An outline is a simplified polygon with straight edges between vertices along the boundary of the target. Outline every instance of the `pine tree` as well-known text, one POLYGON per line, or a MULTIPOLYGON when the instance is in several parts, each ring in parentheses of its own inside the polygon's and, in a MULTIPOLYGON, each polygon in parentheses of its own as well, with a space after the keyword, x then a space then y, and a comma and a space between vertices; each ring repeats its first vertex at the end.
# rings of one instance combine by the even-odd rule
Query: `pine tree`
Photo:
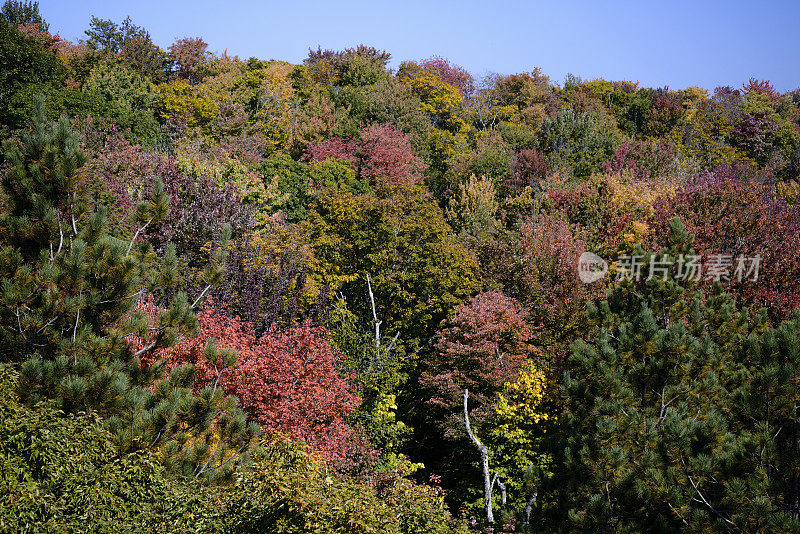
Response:
POLYGON ((0 10, 0 17, 12 24, 16 25, 33 24, 38 24, 42 30, 48 31, 48 25, 44 20, 39 12, 39 5, 37 1, 32 1, 6 0, 0 10))
MULTIPOLYGON (((797 485, 799 470, 798 439, 796 378, 800 369, 800 317, 771 329, 765 313, 736 308, 734 301, 717 286, 707 296, 692 282, 674 277, 638 281, 626 280, 617 284, 600 304, 589 309, 595 328, 597 339, 576 342, 564 381, 565 410, 560 417, 562 439, 553 443, 553 477, 541 483, 546 496, 539 501, 540 511, 567 529, 598 532, 760 531, 795 531, 800 528, 797 485)), ((691 253, 692 240, 678 219, 672 220, 670 245, 664 252, 674 258, 691 253)))
MULTIPOLYGON (((149 244, 138 237, 148 225, 163 219, 168 209, 168 198, 160 181, 153 183, 150 197, 138 205, 133 217, 137 229, 129 241, 110 235, 105 210, 88 202, 83 155, 66 118, 54 125, 46 121, 41 100, 32 127, 20 142, 9 139, 3 146, 8 168, 1 180, 6 205, 0 220, 0 359, 21 365, 18 393, 23 401, 32 404, 44 398, 53 398, 65 413, 88 412, 102 416, 113 433, 121 452, 158 448, 168 463, 189 475, 226 473, 248 448, 258 429, 248 424, 233 400, 212 389, 191 393, 192 366, 181 367, 162 377, 164 364, 142 365, 142 355, 172 345, 182 336, 195 334, 198 325, 192 306, 184 293, 170 289, 177 281, 174 248, 170 248, 163 259, 157 258, 149 244), (148 296, 160 292, 175 295, 171 305, 161 310, 154 325, 137 306, 148 296), (148 340, 141 347, 130 342, 133 338, 148 340)), ((222 257, 219 251, 207 271, 210 283, 219 279, 222 257)))

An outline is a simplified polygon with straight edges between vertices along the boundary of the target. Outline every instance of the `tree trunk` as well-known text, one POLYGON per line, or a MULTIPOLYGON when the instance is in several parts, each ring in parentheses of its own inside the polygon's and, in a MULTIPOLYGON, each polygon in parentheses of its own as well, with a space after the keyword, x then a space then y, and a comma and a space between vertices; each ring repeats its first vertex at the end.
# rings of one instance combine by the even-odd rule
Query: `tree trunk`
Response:
POLYGON ((464 418, 466 430, 470 438, 477 448, 480 454, 484 481, 484 502, 487 521, 490 525, 494 525, 494 519, 492 507, 492 489, 493 483, 490 476, 489 465, 489 459, 488 450, 473 433, 471 427, 468 414, 468 389, 465 389, 463 398, 464 418))

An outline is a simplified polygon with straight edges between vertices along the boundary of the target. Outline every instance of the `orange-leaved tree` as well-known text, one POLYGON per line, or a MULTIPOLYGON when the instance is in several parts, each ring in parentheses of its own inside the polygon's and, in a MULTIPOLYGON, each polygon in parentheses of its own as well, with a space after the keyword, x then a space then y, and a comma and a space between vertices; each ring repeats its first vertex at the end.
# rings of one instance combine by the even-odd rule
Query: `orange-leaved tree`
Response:
POLYGON ((305 444, 329 459, 341 459, 346 453, 353 431, 344 420, 357 406, 359 400, 352 385, 337 372, 337 352, 331 347, 326 329, 305 324, 283 331, 273 328, 258 339, 254 336, 253 326, 237 317, 231 317, 208 304, 198 315, 201 330, 198 336, 181 340, 173 347, 148 356, 154 360, 162 359, 169 365, 192 363, 195 367, 194 384, 196 388, 213 387, 238 397, 243 409, 260 424, 267 434, 278 433, 305 444))

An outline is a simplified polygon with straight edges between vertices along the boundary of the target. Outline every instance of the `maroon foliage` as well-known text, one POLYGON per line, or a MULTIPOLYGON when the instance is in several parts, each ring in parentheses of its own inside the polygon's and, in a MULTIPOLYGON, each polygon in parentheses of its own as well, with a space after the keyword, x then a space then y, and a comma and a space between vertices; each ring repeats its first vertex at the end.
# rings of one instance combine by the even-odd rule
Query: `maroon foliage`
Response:
POLYGON ((602 282, 584 284, 578 276, 578 259, 586 249, 585 242, 569 222, 564 212, 556 212, 551 214, 542 214, 523 223, 520 228, 519 257, 517 269, 519 273, 517 293, 528 311, 531 324, 542 329, 543 334, 541 342, 550 360, 557 365, 561 364, 571 342, 581 336, 586 327, 585 310, 588 302, 602 294, 603 289, 602 282))
POLYGON ((420 382, 429 392, 428 404, 431 415, 443 429, 446 437, 463 437, 463 423, 460 418, 460 400, 465 388, 470 389, 471 403, 475 408, 472 418, 477 423, 484 419, 496 393, 500 391, 504 383, 513 380, 520 364, 523 359, 537 353, 531 342, 535 339, 534 331, 526 322, 527 314, 516 300, 498 291, 490 291, 478 295, 456 309, 452 317, 440 331, 437 346, 437 354, 421 377, 420 382))
POLYGON ((186 80, 190 83, 199 83, 201 80, 201 69, 206 60, 208 46, 201 37, 179 39, 169 47, 169 59, 176 77, 186 80))
POLYGON ((438 56, 433 56, 419 63, 422 68, 434 74, 442 81, 458 88, 462 95, 465 96, 472 90, 473 78, 471 74, 465 69, 459 66, 450 63, 448 59, 438 56))
POLYGON ((654 91, 652 97, 652 105, 649 115, 645 133, 652 136, 663 136, 668 134, 678 123, 684 112, 681 96, 678 92, 669 91, 667 88, 659 88, 654 91))
POLYGON ((402 186, 414 185, 420 182, 424 166, 422 162, 414 153, 408 136, 400 130, 387 125, 375 124, 362 129, 360 133, 360 141, 351 140, 334 137, 318 143, 309 144, 307 158, 314 162, 319 162, 329 158, 338 158, 349 162, 356 171, 359 179, 366 180, 379 191, 390 191, 402 186))
POLYGON ((741 121, 737 124, 731 133, 731 137, 733 144, 743 150, 747 156, 751 158, 760 164, 766 163, 773 148, 773 140, 778 130, 778 126, 767 118, 767 113, 763 113, 746 114, 741 121))
POLYGON ((413 185, 420 182, 423 166, 421 160, 414 155, 410 141, 406 135, 398 129, 384 125, 372 125, 361 131, 363 162, 361 170, 361 178, 366 180, 377 188, 384 188, 393 189, 399 186, 413 185))
POLYGON ((520 151, 516 156, 512 165, 513 174, 520 185, 533 185, 539 179, 546 178, 550 171, 550 168, 546 157, 535 148, 531 148, 520 151))
POLYGON ((354 168, 358 168, 359 159, 357 154, 359 145, 356 141, 339 137, 330 137, 319 143, 312 143, 308 145, 307 152, 307 157, 313 162, 321 162, 329 158, 340 159, 349 162, 354 168))
POLYGON ((662 242, 669 233, 666 229, 669 220, 675 215, 680 216, 688 231, 695 235, 695 249, 707 259, 709 254, 727 254, 732 257, 731 280, 725 283, 726 288, 736 297, 740 304, 757 308, 765 307, 772 318, 779 320, 785 318, 800 305, 800 264, 797 260, 797 252, 800 248, 800 207, 789 205, 775 193, 771 184, 763 180, 754 180, 744 165, 722 166, 713 173, 706 173, 679 190, 675 199, 664 199, 657 208, 658 229, 653 235, 662 242), (761 256, 758 280, 746 278, 740 281, 733 276, 738 256, 751 257, 761 256))

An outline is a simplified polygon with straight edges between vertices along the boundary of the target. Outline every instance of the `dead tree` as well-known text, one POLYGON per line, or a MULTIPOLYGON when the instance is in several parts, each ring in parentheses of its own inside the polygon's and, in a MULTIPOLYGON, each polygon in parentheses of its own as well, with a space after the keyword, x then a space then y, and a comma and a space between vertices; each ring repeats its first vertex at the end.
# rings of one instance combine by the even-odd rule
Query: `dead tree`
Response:
POLYGON ((367 272, 367 277, 368 291, 370 299, 373 318, 375 329, 375 343, 378 348, 381 342, 380 333, 380 327, 382 323, 382 320, 378 320, 376 310, 374 296, 371 285, 370 277, 367 272))
POLYGON ((492 495, 495 484, 501 489, 501 505, 505 506, 506 500, 506 488, 496 472, 492 478, 489 467, 489 456, 487 447, 476 437, 471 428, 468 412, 468 389, 465 389, 463 398, 464 420, 467 433, 472 442, 474 443, 480 453, 484 483, 484 503, 487 520, 490 526, 494 524, 494 518, 492 504, 492 495))

